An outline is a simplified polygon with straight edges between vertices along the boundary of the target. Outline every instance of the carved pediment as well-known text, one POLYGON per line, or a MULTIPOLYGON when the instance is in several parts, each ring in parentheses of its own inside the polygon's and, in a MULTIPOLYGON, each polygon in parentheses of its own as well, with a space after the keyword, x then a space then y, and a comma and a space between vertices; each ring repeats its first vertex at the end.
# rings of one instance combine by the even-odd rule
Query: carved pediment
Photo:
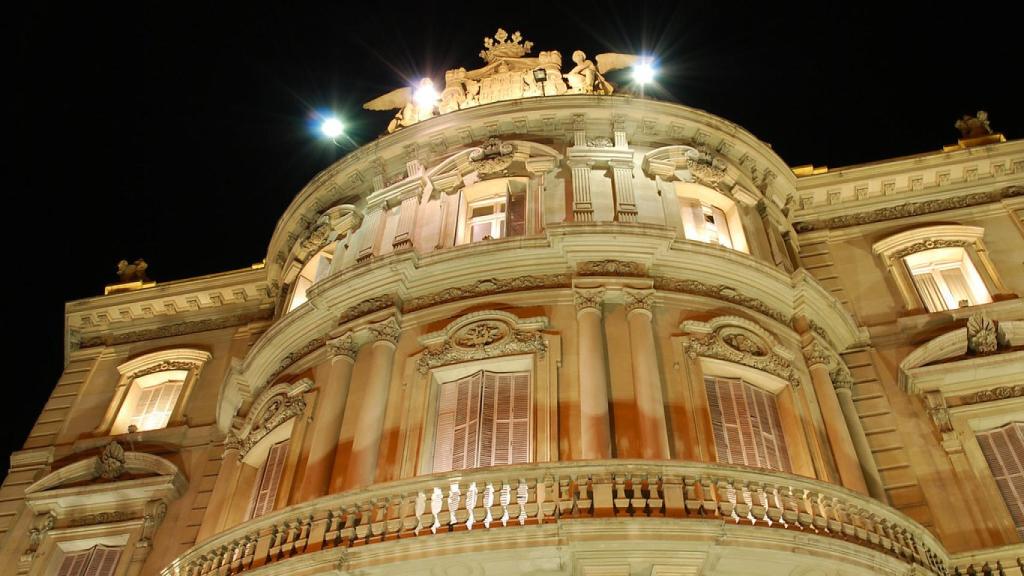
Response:
POLYGON ((474 360, 520 354, 535 353, 544 354, 547 349, 546 341, 539 331, 547 326, 547 319, 543 317, 521 319, 510 313, 499 311, 481 311, 468 314, 451 323, 443 330, 423 336, 419 342, 427 347, 418 361, 418 368, 421 373, 427 373, 431 368, 474 360))
POLYGON ((238 428, 230 432, 224 446, 229 449, 237 449, 242 457, 257 444, 275 429, 289 420, 305 411, 306 403, 302 394, 313 387, 313 381, 307 378, 294 383, 281 383, 264 390, 253 403, 246 417, 238 428))
POLYGON ((793 367, 793 353, 779 344, 769 332, 754 322, 734 316, 720 316, 708 322, 686 321, 681 324, 680 329, 691 334, 685 345, 686 352, 691 358, 706 357, 735 363, 765 372, 788 382, 795 387, 801 385, 798 373, 793 367))
POLYGON ((154 477, 178 478, 184 484, 184 479, 177 467, 166 459, 142 452, 127 451, 116 441, 110 441, 98 454, 61 467, 48 474, 31 485, 25 491, 26 495, 42 493, 68 487, 78 487, 98 482, 154 477))

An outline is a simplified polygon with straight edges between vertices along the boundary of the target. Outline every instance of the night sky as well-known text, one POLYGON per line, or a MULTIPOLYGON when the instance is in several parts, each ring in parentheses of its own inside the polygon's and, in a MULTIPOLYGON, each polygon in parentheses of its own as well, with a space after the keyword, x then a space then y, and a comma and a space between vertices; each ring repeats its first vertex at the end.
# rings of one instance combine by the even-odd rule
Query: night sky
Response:
POLYGON ((900 9, 891 4, 779 9, 765 4, 592 2, 577 6, 551 1, 423 2, 405 10, 392 3, 367 2, 372 11, 357 14, 344 4, 136 2, 127 9, 90 3, 72 8, 38 1, 5 19, 4 34, 16 56, 4 83, 17 102, 7 112, 16 129, 6 197, 17 202, 8 206, 8 323, 8 389, 18 409, 5 412, 0 461, 22 444, 62 370, 63 302, 102 293, 103 286, 116 280, 115 265, 121 259, 146 258, 152 278, 165 281, 245 267, 263 259, 275 222, 308 179, 347 152, 317 138, 311 127, 319 111, 334 110, 348 123, 351 137, 362 145, 382 134, 391 115, 361 110, 361 103, 427 74, 442 84, 444 69, 479 67, 482 39, 502 27, 534 42, 534 51, 559 49, 567 72, 572 50, 655 54, 661 66, 659 97, 706 110, 740 124, 773 147, 787 163, 839 166, 937 150, 956 141, 955 119, 982 108, 989 111, 993 127, 1011 139, 1024 136, 1024 110, 1014 81, 1020 79, 1019 19, 1001 8, 972 3, 954 12, 931 3, 900 9))

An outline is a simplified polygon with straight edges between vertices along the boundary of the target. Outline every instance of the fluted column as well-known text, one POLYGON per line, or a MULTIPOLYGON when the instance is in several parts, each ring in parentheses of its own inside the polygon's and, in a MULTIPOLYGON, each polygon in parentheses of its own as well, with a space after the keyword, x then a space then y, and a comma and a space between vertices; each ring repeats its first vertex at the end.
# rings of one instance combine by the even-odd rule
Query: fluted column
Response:
POLYGON ((605 290, 601 287, 592 289, 577 289, 574 293, 578 325, 578 350, 580 393, 582 459, 606 459, 611 457, 611 440, 609 419, 608 390, 609 383, 606 368, 605 348, 602 327, 602 314, 601 307, 605 290))
POLYGON ((336 454, 340 439, 340 433, 349 391, 353 366, 358 349, 351 332, 327 342, 327 347, 331 354, 330 365, 326 381, 319 384, 320 396, 312 428, 312 436, 306 469, 298 494, 297 501, 302 502, 327 494, 330 489, 330 482, 336 454))
POLYGON ((831 379, 859 461, 869 493, 873 497, 883 502, 888 502, 887 497, 876 462, 861 421, 852 397, 853 380, 848 368, 839 359, 837 368, 831 372, 831 379))
POLYGON ((221 531, 225 526, 228 512, 238 479, 241 464, 238 439, 230 434, 224 443, 224 453, 216 481, 201 525, 197 535, 197 541, 201 541, 221 531))
POLYGON ((632 368, 640 431, 642 458, 647 459, 666 459, 670 458, 663 394, 653 329, 651 308, 655 291, 624 289, 632 359, 632 368))
POLYGON ((572 172, 573 206, 574 221, 581 222, 590 222, 594 220, 593 214, 594 210, 591 195, 590 179, 591 167, 595 161, 587 159, 568 160, 572 172))
POLYGON ((608 165, 612 169, 615 197, 616 219, 621 222, 637 222, 637 209, 633 187, 633 172, 634 166, 632 160, 611 160, 608 165))
POLYGON ((368 326, 369 342, 359 351, 359 358, 366 354, 369 373, 365 384, 366 388, 358 415, 349 462, 342 489, 347 490, 368 485, 373 483, 377 466, 392 368, 397 343, 400 333, 400 328, 396 317, 391 317, 386 320, 368 326))
POLYGON ((833 384, 831 380, 828 365, 830 355, 828 351, 815 341, 805 348, 804 352, 831 448, 842 485, 846 487, 864 494, 869 494, 865 480, 853 442, 833 384))

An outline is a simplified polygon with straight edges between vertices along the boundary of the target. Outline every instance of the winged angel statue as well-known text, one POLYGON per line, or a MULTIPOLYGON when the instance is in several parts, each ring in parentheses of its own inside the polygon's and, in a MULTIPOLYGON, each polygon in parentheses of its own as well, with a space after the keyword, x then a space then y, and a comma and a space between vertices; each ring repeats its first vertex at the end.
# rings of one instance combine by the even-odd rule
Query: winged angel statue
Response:
POLYGON ((445 75, 445 88, 438 98, 418 98, 416 93, 435 94, 431 79, 422 79, 417 88, 409 87, 397 89, 364 104, 365 110, 400 110, 388 126, 388 133, 412 125, 436 115, 493 102, 531 97, 570 94, 611 94, 615 88, 603 77, 606 72, 631 66, 640 59, 635 55, 604 53, 596 56, 596 64, 588 59, 584 52, 577 50, 572 55, 574 66, 568 73, 562 74, 562 55, 557 51, 542 51, 535 57, 526 57, 532 48, 532 42, 524 42, 519 31, 511 35, 499 28, 493 38, 484 38, 484 50, 479 54, 486 64, 480 68, 468 71, 463 67, 447 71, 445 75))

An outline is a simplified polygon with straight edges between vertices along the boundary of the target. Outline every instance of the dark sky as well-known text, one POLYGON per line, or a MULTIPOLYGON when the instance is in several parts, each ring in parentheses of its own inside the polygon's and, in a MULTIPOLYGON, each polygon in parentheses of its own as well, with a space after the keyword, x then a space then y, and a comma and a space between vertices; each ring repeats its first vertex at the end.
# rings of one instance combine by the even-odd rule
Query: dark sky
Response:
POLYGON ((170 280, 244 267, 263 258, 276 220, 307 180, 345 152, 317 139, 309 125, 318 110, 335 109, 351 126, 350 135, 361 144, 383 132, 390 115, 360 110, 360 103, 426 74, 441 82, 445 68, 478 66, 482 39, 500 27, 521 31, 537 50, 560 49, 567 64, 572 50, 654 53, 661 64, 662 98, 704 109, 738 123, 769 143, 787 163, 839 166, 934 150, 957 139, 952 124, 962 114, 988 109, 994 127, 1013 139, 1024 135, 1024 112, 1014 80, 1020 80, 1019 19, 1004 8, 973 3, 954 11, 929 2, 902 8, 895 4, 780 8, 771 4, 591 2, 577 6, 555 1, 518 2, 420 2, 413 8, 369 1, 370 12, 355 13, 344 3, 136 2, 120 7, 97 3, 69 7, 40 1, 5 19, 4 36, 14 47, 5 92, 13 95, 14 152, 6 198, 19 200, 7 209, 8 307, 13 309, 8 384, 19 407, 4 421, 0 459, 21 445, 62 369, 61 343, 64 301, 101 294, 119 259, 145 257, 155 280, 170 280))

